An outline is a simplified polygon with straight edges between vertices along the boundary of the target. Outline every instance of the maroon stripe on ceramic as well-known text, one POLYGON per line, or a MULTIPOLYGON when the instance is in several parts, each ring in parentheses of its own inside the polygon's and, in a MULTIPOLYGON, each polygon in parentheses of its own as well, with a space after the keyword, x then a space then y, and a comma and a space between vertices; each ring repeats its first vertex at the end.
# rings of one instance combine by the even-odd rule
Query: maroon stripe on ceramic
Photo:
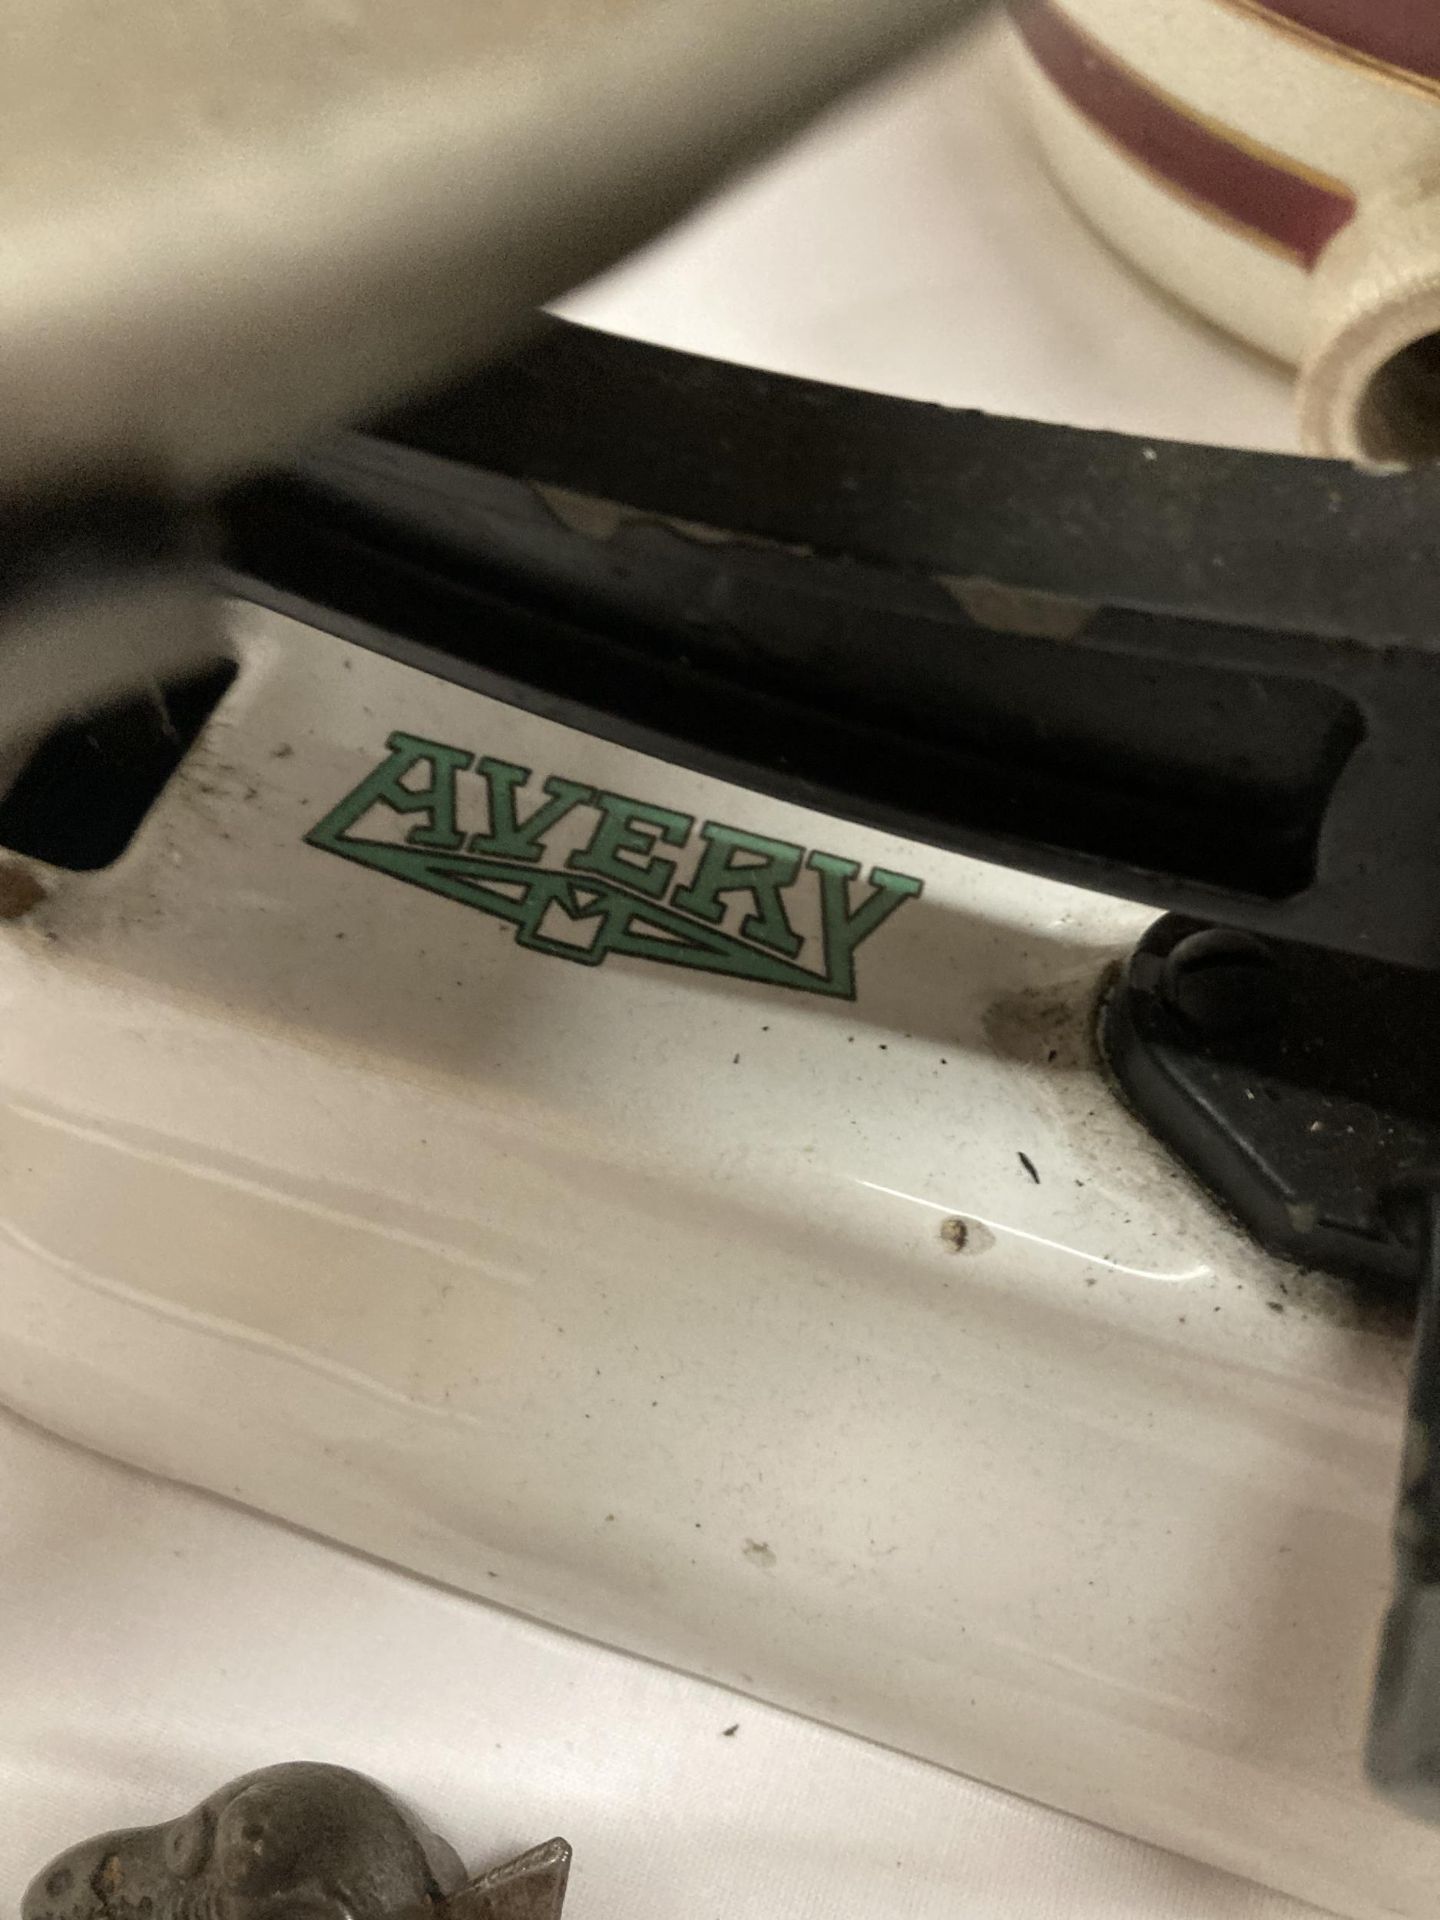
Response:
POLYGON ((1312 267, 1331 239, 1355 214, 1355 200, 1346 192, 1291 166, 1193 112, 1154 87, 1083 32, 1050 0, 1010 0, 1012 16, 1034 60, 1072 105, 1143 166, 1221 220, 1312 267))
POLYGON ((1435 0, 1256 0, 1255 10, 1323 38, 1372 61, 1440 83, 1440 4, 1435 0))

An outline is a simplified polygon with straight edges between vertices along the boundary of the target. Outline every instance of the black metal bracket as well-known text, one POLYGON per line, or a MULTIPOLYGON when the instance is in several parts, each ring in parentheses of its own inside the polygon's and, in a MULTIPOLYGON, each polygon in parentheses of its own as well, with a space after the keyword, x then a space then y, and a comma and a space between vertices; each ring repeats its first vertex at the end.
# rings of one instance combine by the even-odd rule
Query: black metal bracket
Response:
POLYGON ((1305 1265, 1381 1286, 1414 1289, 1424 1271, 1428 1243, 1406 1195, 1418 1182, 1440 1177, 1440 975, 1290 942, 1270 941, 1169 915, 1148 931, 1102 1011, 1102 1047, 1132 1106, 1269 1249, 1305 1265))

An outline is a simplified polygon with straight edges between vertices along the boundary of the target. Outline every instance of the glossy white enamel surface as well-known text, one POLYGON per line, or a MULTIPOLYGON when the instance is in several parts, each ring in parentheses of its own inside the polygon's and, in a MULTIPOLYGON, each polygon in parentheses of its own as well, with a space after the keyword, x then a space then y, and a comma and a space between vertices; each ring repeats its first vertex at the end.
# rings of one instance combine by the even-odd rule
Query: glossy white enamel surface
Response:
POLYGON ((52 898, 0 938, 0 1399, 57 1430, 548 1620, 706 1675, 1355 1915, 1429 1913, 1440 1845, 1369 1798, 1357 1762, 1387 1559, 1405 1355, 1401 1332, 1255 1253, 1116 1104, 1084 1044, 1095 991, 1146 915, 754 798, 510 711, 253 611, 236 616, 246 669, 205 740, 121 864, 99 876, 55 876, 52 898), (395 727, 924 880, 925 889, 859 950, 855 1005, 613 957, 593 968, 522 950, 500 923, 304 845, 304 835, 380 758, 395 727))

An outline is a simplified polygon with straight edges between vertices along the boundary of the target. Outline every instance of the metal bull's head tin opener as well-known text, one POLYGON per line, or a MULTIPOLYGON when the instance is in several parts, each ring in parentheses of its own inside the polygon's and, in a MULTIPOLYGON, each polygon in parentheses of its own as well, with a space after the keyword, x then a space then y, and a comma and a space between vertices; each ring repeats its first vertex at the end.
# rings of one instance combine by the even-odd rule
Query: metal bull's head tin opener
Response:
POLYGON ((22 1920, 219 1920, 447 1920, 561 1920, 571 1857, 568 1843, 556 1838, 476 1878, 467 1878, 457 1855, 372 1781, 340 1767, 299 1763, 274 1767, 239 1778, 169 1823, 104 1835, 69 1849, 39 1874, 24 1898, 22 1920))

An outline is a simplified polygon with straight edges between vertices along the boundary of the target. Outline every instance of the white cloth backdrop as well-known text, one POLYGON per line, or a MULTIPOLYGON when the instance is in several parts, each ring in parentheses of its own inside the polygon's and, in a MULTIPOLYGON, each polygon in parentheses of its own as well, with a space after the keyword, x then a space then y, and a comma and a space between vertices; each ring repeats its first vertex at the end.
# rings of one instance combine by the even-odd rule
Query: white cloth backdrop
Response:
MULTIPOLYGON (((83 1832, 169 1815, 234 1773, 284 1757, 328 1757, 373 1772, 408 1793, 478 1864, 562 1831, 577 1845, 573 1916, 581 1920, 1223 1920, 1304 1920, 1296 1904, 679 1676, 532 1626, 231 1508, 96 1459, 0 1416, 0 1911, 13 1911, 32 1869, 83 1832)), ((600 325, 763 365, 922 397, 1160 435, 1288 446, 1285 378, 1172 307, 1112 258, 1055 197, 1015 119, 993 34, 848 108, 786 158, 567 309, 600 325)))

